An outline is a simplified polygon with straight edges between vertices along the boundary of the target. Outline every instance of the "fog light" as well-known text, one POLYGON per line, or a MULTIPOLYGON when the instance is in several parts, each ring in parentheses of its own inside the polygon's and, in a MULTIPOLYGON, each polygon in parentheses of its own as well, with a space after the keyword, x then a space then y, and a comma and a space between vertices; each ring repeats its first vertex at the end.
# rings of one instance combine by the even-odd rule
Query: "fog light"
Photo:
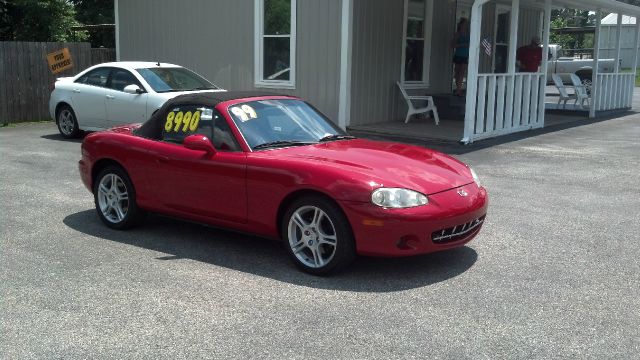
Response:
POLYGON ((415 236, 404 236, 397 242, 397 247, 402 250, 417 250, 419 245, 419 239, 415 236))

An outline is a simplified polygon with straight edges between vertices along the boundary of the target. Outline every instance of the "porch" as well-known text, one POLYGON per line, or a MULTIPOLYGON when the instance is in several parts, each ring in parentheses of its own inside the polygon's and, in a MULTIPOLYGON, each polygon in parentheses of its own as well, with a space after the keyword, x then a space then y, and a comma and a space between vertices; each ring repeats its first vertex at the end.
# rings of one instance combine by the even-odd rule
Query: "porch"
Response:
MULTIPOLYGON (((426 116, 416 116, 407 124, 401 121, 392 121, 363 125, 349 126, 348 131, 352 134, 365 137, 373 137, 383 139, 387 138, 430 145, 439 144, 455 144, 460 142, 464 135, 464 119, 455 119, 441 116, 439 125, 435 125, 434 119, 426 116)), ((595 118, 589 118, 589 108, 581 109, 570 104, 566 109, 555 110, 558 99, 557 89, 552 86, 546 86, 545 105, 553 105, 554 109, 547 109, 545 113, 545 127, 538 132, 522 132, 518 138, 533 136, 542 133, 557 131, 571 127, 587 125, 596 122, 609 120, 632 113, 640 113, 640 87, 634 88, 632 105, 630 109, 601 111, 597 113, 595 118)))
MULTIPOLYGON (((547 61, 543 61, 537 73, 519 73, 516 67, 516 54, 518 48, 529 43, 533 36, 543 38, 542 59, 548 59, 552 9, 571 8, 594 11, 597 19, 595 48, 598 49, 601 19, 610 12, 618 13, 619 33, 622 15, 640 16, 640 7, 611 0, 462 0, 454 2, 442 2, 430 0, 404 0, 404 24, 390 20, 403 18, 386 14, 402 13, 397 2, 375 0, 353 8, 353 49, 353 71, 348 85, 352 91, 346 103, 348 118, 341 125, 355 133, 387 134, 391 136, 468 143, 505 135, 549 127, 560 127, 587 122, 588 118, 607 117, 614 111, 624 112, 631 109, 634 100, 635 72, 623 72, 616 60, 615 67, 604 68, 600 66, 600 51, 595 51, 593 62, 589 64, 590 74, 581 81, 588 81, 590 92, 589 104, 584 109, 570 105, 558 107, 557 89, 550 86, 551 72, 547 61), (449 48, 450 32, 461 17, 470 18, 469 67, 466 79, 466 97, 458 99, 444 95, 445 105, 436 104, 442 121, 437 127, 431 119, 415 118, 408 124, 403 123, 407 108, 396 84, 398 79, 406 89, 421 92, 415 95, 450 94, 452 89, 452 53, 449 48), (390 30, 402 28, 402 43, 398 43, 398 37, 389 36, 390 30), (424 52, 415 51, 416 44, 424 48, 424 52), (422 31, 423 27, 431 23, 433 28, 422 31)), ((640 39, 640 27, 636 26, 635 44, 637 49, 640 39)), ((618 54, 619 59, 620 37, 618 33, 618 54)), ((636 55, 633 68, 637 67, 638 60, 636 55)), ((570 74, 558 73, 566 79, 570 74)))
MULTIPOLYGON (((588 116, 593 119, 604 112, 629 110, 632 106, 638 57, 636 52, 631 73, 622 72, 619 61, 621 46, 621 38, 620 33, 623 14, 640 15, 640 8, 612 0, 584 0, 579 2, 571 0, 548 0, 540 1, 512 0, 498 1, 505 9, 502 20, 510 30, 508 39, 504 42, 508 44, 506 65, 502 70, 494 68, 494 73, 481 73, 480 59, 483 22, 483 7, 492 0, 475 0, 472 7, 471 16, 469 71, 467 79, 464 131, 462 142, 467 143, 512 133, 551 126, 556 122, 566 121, 566 116, 560 117, 547 113, 549 109, 558 109, 557 103, 549 101, 548 85, 551 76, 555 76, 551 65, 549 45, 552 9, 559 7, 574 8, 596 12, 596 29, 594 39, 595 57, 586 70, 589 74, 579 79, 573 75, 574 70, 569 70, 573 77, 584 86, 580 87, 574 83, 576 91, 581 90, 584 96, 589 92, 588 116), (542 60, 537 73, 519 73, 516 68, 517 37, 520 11, 523 6, 541 11, 542 60), (618 12, 616 41, 617 45, 613 68, 609 68, 601 61, 599 48, 601 21, 605 12, 618 12)), ((638 48, 640 37, 640 27, 636 26, 635 47, 638 48)), ((553 81, 562 82, 560 78, 569 78, 568 74, 559 74, 553 81)), ((574 107, 576 111, 581 112, 582 108, 574 107)))

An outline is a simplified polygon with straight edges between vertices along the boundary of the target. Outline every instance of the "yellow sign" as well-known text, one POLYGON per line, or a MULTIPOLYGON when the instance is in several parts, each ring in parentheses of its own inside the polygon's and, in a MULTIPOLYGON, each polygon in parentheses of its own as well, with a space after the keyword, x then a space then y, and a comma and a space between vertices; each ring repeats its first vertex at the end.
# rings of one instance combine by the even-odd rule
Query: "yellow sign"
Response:
POLYGON ((177 113, 173 111, 168 114, 166 119, 165 128, 166 132, 181 132, 185 133, 190 132, 194 132, 197 130, 201 115, 199 110, 193 113, 189 111, 189 112, 184 113, 181 111, 177 113))
POLYGON ((63 49, 47 54, 47 59, 49 67, 53 74, 56 74, 65 70, 72 68, 73 64, 71 56, 68 48, 63 48, 63 49))

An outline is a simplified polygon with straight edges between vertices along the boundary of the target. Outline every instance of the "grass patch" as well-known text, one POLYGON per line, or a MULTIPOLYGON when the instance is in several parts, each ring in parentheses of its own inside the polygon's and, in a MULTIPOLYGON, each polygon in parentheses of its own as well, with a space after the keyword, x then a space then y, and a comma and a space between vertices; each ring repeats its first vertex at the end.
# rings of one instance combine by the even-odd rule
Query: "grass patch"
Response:
POLYGON ((49 123, 53 123, 53 120, 49 119, 41 119, 39 120, 28 120, 15 122, 11 122, 0 124, 0 127, 7 128, 11 128, 15 127, 32 125, 36 124, 49 123))
MULTIPOLYGON (((635 85, 636 87, 640 87, 640 72, 637 72, 636 75, 635 81, 635 85)), ((628 73, 632 72, 632 68, 622 68, 620 71, 624 73, 628 73)))

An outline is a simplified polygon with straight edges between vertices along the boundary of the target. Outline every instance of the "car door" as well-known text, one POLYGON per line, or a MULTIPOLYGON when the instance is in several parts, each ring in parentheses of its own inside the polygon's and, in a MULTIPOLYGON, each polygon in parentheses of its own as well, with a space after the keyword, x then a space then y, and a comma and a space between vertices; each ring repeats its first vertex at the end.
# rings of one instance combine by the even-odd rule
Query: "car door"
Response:
POLYGON ((72 106, 79 123, 82 128, 106 128, 106 117, 105 98, 108 81, 111 71, 111 67, 99 67, 85 74, 79 78, 72 84, 71 91, 72 106))
POLYGON ((143 122, 147 120, 147 108, 148 92, 137 94, 131 94, 124 92, 124 88, 129 85, 137 85, 140 89, 144 90, 144 88, 135 76, 126 69, 114 68, 111 73, 109 83, 105 93, 105 102, 107 118, 110 127, 123 124, 143 122))
POLYGON ((165 110, 163 117, 162 141, 155 142, 148 152, 155 164, 147 174, 150 187, 165 209, 179 215, 191 215, 202 218, 243 223, 247 222, 246 156, 240 149, 225 119, 215 109, 194 105, 183 105, 165 110), (209 155, 202 151, 191 150, 184 147, 182 142, 188 135, 201 134, 213 139, 215 134, 217 140, 213 141, 217 153, 209 155))

